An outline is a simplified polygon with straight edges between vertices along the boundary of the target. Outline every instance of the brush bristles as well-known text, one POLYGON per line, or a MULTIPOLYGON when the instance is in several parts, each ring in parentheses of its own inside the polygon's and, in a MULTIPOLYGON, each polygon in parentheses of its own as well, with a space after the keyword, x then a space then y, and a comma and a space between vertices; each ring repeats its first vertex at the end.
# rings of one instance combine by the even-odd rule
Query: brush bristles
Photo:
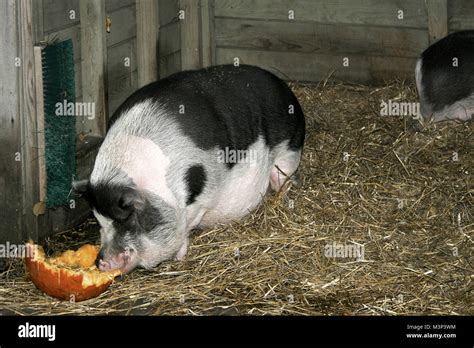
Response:
POLYGON ((76 154, 76 115, 57 115, 57 103, 64 103, 75 102, 74 62, 72 40, 67 40, 46 46, 42 51, 44 95, 45 129, 47 188, 46 198, 48 207, 55 207, 68 204, 72 179, 75 174, 76 166, 75 158, 76 154))

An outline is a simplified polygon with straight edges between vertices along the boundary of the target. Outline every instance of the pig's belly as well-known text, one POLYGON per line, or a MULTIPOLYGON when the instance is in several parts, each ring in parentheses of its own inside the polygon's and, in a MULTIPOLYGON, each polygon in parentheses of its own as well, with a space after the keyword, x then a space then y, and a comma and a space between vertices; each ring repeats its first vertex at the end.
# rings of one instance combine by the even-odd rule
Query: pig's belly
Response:
POLYGON ((224 185, 222 185, 217 194, 212 208, 205 213, 201 221, 201 225, 205 226, 209 226, 221 223, 227 223, 240 218, 246 215, 259 205, 266 192, 269 185, 271 166, 270 164, 263 167, 255 168, 249 168, 242 164, 238 164, 232 169, 231 174, 225 181, 224 185), (240 166, 240 168, 235 167, 240 166))
POLYGON ((218 187, 214 191, 212 202, 208 207, 200 222, 200 226, 209 226, 221 223, 227 223, 238 219, 246 215, 259 205, 267 191, 270 180, 270 174, 276 154, 275 151, 280 151, 280 149, 271 152, 264 144, 263 140, 261 138, 249 148, 253 155, 249 158, 249 162, 239 163, 235 164, 230 170, 226 170, 224 178, 218 187))

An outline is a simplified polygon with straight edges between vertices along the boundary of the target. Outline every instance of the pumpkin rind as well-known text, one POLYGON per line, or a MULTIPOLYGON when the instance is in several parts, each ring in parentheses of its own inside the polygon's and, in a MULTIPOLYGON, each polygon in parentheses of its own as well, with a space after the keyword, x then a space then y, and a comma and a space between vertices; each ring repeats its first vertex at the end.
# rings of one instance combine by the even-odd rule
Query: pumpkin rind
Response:
POLYGON ((87 264, 93 262, 98 253, 98 247, 88 245, 81 247, 77 252, 68 251, 55 258, 46 258, 42 247, 27 242, 28 255, 25 258, 25 263, 31 279, 38 289, 51 296, 63 300, 71 300, 77 302, 89 299, 97 296, 106 290, 116 276, 120 274, 120 271, 106 272, 99 271, 93 264, 86 268, 87 264), (78 266, 76 263, 69 265, 75 260, 81 263, 78 266), (86 264, 81 264, 83 259, 86 264), (74 265, 75 267, 67 268, 74 265))

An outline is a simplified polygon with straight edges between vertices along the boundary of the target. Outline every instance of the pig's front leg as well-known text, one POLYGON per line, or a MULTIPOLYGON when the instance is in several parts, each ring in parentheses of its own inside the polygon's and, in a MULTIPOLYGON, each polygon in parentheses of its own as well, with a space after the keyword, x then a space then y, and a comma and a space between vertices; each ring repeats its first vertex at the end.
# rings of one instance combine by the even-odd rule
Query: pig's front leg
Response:
POLYGON ((186 236, 185 240, 175 257, 175 259, 179 261, 183 261, 187 253, 189 242, 189 236, 193 229, 197 227, 200 223, 203 216, 206 213, 207 209, 203 208, 197 204, 194 204, 187 208, 187 214, 188 220, 187 218, 186 236))
POLYGON ((189 239, 187 236, 184 242, 181 247, 177 253, 175 257, 175 259, 179 261, 183 261, 187 253, 187 251, 189 243, 189 239))

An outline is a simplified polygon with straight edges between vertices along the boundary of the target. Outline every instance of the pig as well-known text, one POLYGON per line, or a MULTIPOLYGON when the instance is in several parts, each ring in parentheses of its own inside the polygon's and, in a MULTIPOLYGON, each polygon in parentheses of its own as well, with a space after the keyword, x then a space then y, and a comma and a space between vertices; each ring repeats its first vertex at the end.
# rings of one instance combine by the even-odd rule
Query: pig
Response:
POLYGON ((420 101, 421 122, 426 123, 450 120, 459 121, 467 121, 473 119, 474 109, 474 30, 467 30, 453 33, 434 43, 423 52, 417 62, 415 72, 416 84, 420 101))
POLYGON ((295 175, 301 158, 305 134, 304 114, 296 97, 286 83, 268 71, 249 65, 221 65, 198 70, 180 72, 150 84, 136 91, 113 113, 106 136, 98 152, 90 178, 74 183, 74 188, 88 200, 94 214, 100 225, 101 247, 96 263, 100 270, 107 271, 119 269, 126 274, 138 266, 149 269, 166 260, 173 259, 181 260, 186 256, 191 230, 200 227, 213 226, 239 220, 257 207, 268 190, 280 190, 287 180, 295 175))

